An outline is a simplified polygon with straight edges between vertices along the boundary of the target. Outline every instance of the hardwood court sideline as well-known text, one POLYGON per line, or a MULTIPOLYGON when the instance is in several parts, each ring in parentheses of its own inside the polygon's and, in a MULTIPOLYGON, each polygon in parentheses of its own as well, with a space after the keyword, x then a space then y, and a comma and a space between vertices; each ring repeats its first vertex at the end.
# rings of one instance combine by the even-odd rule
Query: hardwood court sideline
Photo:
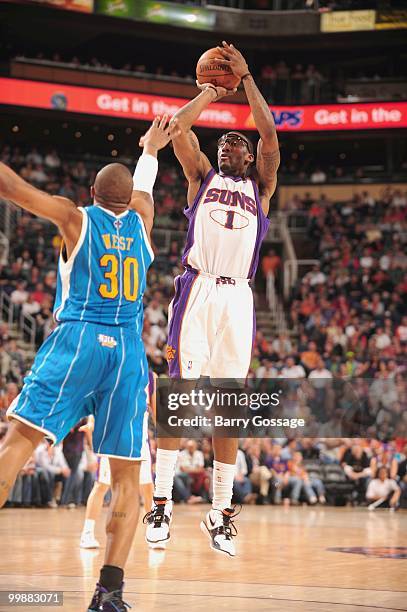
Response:
MULTIPOLYGON (((325 612, 366 612, 407 609, 407 512, 378 511, 373 513, 361 508, 318 508, 244 507, 238 521, 238 557, 229 560, 209 549, 208 542, 199 529, 199 522, 207 507, 176 506, 172 528, 172 538, 165 553, 149 551, 144 540, 144 527, 140 524, 126 570, 125 599, 139 612, 192 608, 198 612, 209 610, 325 612), (331 549, 354 549, 354 554, 331 549), (400 556, 405 558, 388 558, 388 554, 400 556)), ((64 590, 64 605, 61 609, 68 612, 84 612, 90 598, 102 559, 103 551, 79 550, 79 538, 85 510, 46 509, 33 510, 5 509, 0 512, 0 590, 64 590)), ((104 517, 97 528, 97 535, 103 543, 104 517)), ((13 611, 14 607, 0 606, 0 612, 13 611)), ((27 606, 22 610, 37 610, 41 609, 27 606)))

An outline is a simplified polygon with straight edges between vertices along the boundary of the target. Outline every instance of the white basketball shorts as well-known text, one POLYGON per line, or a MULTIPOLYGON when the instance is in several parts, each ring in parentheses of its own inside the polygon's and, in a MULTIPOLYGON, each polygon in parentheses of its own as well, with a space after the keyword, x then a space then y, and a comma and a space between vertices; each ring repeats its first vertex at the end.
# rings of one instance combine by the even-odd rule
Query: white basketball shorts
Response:
POLYGON ((202 376, 208 376, 214 379, 245 379, 250 365, 255 328, 255 317, 252 291, 247 280, 213 276, 205 273, 187 270, 184 274, 175 279, 175 295, 169 307, 169 328, 167 354, 170 376, 176 378, 196 379, 202 376))

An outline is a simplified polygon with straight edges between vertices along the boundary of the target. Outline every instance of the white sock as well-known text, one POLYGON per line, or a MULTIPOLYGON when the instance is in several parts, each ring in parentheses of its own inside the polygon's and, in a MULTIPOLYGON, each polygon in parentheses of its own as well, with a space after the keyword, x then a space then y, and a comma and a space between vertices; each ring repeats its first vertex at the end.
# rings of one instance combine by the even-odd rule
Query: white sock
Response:
POLYGON ((88 533, 92 535, 93 536, 94 535, 95 521, 96 520, 89 519, 85 519, 83 530, 83 533, 88 533))
POLYGON ((156 477, 155 482, 154 497, 164 497, 168 500, 172 500, 172 491, 176 465, 179 451, 177 450, 168 450, 157 448, 156 463, 156 477))
POLYGON ((235 464, 229 464, 220 462, 215 460, 213 464, 213 498, 212 507, 213 509, 222 510, 230 507, 233 493, 233 485, 235 473, 235 464))

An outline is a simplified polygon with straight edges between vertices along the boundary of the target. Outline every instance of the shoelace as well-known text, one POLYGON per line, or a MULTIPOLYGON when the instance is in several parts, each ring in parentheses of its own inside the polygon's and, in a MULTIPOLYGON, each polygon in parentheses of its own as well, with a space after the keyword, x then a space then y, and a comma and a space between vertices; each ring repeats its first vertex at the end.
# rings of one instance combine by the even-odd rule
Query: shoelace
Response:
POLYGON ((239 515, 243 507, 239 503, 239 508, 237 512, 235 511, 237 506, 235 505, 232 510, 232 513, 228 513, 222 512, 223 518, 223 532, 227 538, 225 539, 230 539, 234 537, 239 533, 232 519, 239 515))
POLYGON ((157 504, 154 508, 145 515, 143 519, 143 523, 150 523, 154 522, 158 527, 164 520, 165 508, 165 504, 157 504))
POLYGON ((119 589, 118 591, 114 591, 110 592, 104 596, 102 600, 102 604, 106 602, 111 602, 114 606, 116 603, 120 603, 123 607, 122 608, 123 612, 126 608, 131 610, 131 606, 122 600, 122 593, 119 589), (117 602, 113 601, 116 599, 120 600, 117 602))

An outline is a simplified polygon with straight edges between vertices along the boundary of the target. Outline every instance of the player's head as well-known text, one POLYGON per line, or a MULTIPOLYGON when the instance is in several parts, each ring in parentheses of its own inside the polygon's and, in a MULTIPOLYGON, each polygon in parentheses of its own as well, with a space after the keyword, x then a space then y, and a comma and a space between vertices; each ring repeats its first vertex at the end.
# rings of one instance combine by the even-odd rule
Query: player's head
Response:
POLYGON ((132 176, 127 167, 119 163, 112 163, 105 166, 97 173, 94 184, 91 188, 91 195, 95 201, 103 206, 116 212, 121 209, 125 210, 128 206, 131 199, 133 188, 133 181, 132 176))
POLYGON ((244 177, 250 164, 254 162, 253 145, 247 137, 239 132, 235 131, 231 131, 221 136, 218 142, 218 164, 220 172, 227 175, 244 177))

